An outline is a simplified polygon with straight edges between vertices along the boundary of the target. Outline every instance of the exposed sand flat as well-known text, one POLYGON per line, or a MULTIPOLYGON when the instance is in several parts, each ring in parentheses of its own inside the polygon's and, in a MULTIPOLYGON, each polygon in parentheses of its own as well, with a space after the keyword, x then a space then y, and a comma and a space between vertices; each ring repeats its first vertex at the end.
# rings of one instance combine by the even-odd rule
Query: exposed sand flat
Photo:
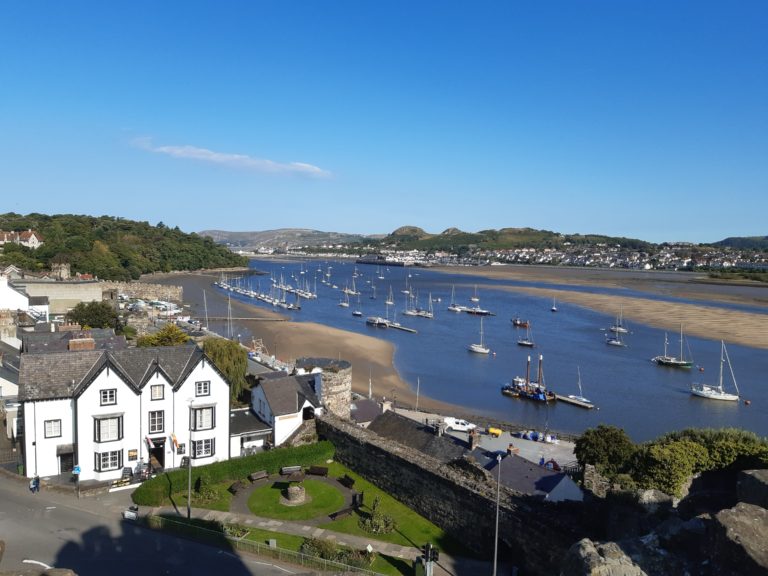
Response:
POLYGON ((768 349, 768 316, 731 310, 719 309, 698 305, 667 302, 640 298, 576 292, 550 289, 506 287, 509 291, 520 291, 548 298, 556 297, 558 301, 580 305, 616 317, 623 308, 623 318, 628 324, 635 323, 645 324, 677 333, 682 323, 685 333, 709 339, 720 339, 757 348, 768 349))

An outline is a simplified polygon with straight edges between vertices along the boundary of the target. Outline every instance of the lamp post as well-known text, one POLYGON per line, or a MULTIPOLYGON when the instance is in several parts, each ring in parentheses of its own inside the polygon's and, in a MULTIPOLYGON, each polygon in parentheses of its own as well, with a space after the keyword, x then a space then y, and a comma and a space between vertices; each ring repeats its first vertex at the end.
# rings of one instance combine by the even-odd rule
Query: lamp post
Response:
POLYGON ((189 410, 189 425, 188 448, 188 453, 187 457, 188 465, 188 487, 187 510, 187 519, 191 519, 191 478, 192 476, 191 471, 192 467, 191 463, 193 446, 192 448, 192 420, 193 416, 192 405, 193 400, 191 398, 188 402, 189 410))
POLYGON ((496 576, 497 572, 498 543, 499 535, 499 511, 500 489, 501 464, 502 458, 501 454, 497 454, 496 461, 497 459, 497 467, 498 471, 497 478, 496 512, 495 529, 494 554, 493 565, 493 576, 496 576))

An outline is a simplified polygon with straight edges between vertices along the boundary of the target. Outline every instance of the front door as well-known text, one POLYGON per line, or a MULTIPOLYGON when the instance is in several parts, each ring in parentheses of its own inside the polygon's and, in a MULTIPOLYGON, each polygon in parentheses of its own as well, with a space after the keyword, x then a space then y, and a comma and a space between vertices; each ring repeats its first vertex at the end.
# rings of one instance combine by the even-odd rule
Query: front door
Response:
POLYGON ((151 439, 154 446, 149 452, 150 462, 151 467, 155 470, 160 470, 164 469, 165 452, 164 448, 165 444, 165 437, 151 439))
POLYGON ((62 474, 72 472, 74 467, 74 453, 64 453, 59 456, 60 460, 60 473, 62 474))

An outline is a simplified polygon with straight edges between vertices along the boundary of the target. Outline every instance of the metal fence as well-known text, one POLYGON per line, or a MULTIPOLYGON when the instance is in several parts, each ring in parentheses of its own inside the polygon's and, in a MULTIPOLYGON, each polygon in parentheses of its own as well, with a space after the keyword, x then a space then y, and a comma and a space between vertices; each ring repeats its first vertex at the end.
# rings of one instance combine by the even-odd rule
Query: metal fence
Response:
POLYGON ((337 574, 356 574, 370 576, 384 576, 377 572, 332 561, 294 551, 271 546, 263 543, 230 536, 222 532, 201 527, 161 516, 150 515, 143 518, 149 528, 166 530, 199 541, 214 545, 223 546, 239 551, 290 563, 314 570, 337 574))

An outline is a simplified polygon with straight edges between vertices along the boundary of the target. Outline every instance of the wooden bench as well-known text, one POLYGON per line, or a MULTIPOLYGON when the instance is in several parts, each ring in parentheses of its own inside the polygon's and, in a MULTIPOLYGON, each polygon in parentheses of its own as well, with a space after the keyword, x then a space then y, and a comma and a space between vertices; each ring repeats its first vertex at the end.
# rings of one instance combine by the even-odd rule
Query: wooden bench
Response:
POLYGON ((307 472, 308 474, 326 477, 328 476, 329 471, 328 467, 314 466, 310 466, 307 472))
POLYGON ((329 515, 330 520, 334 520, 351 515, 355 511, 355 507, 349 507, 333 513, 329 515))
POLYGON ((293 466, 283 466, 280 471, 280 474, 284 476, 293 474, 293 473, 297 472, 301 472, 303 466, 297 465, 293 466))
POLYGON ((355 483, 355 479, 346 474, 340 478, 338 478, 339 483, 343 485, 345 487, 349 489, 352 489, 355 483))
POLYGON ((237 481, 230 485, 228 489, 228 490, 232 495, 236 495, 238 491, 242 489, 246 486, 244 482, 242 481, 237 481))
POLYGON ((248 475, 248 478, 251 483, 255 482, 259 480, 268 478, 270 476, 266 470, 260 470, 252 473, 248 475))

